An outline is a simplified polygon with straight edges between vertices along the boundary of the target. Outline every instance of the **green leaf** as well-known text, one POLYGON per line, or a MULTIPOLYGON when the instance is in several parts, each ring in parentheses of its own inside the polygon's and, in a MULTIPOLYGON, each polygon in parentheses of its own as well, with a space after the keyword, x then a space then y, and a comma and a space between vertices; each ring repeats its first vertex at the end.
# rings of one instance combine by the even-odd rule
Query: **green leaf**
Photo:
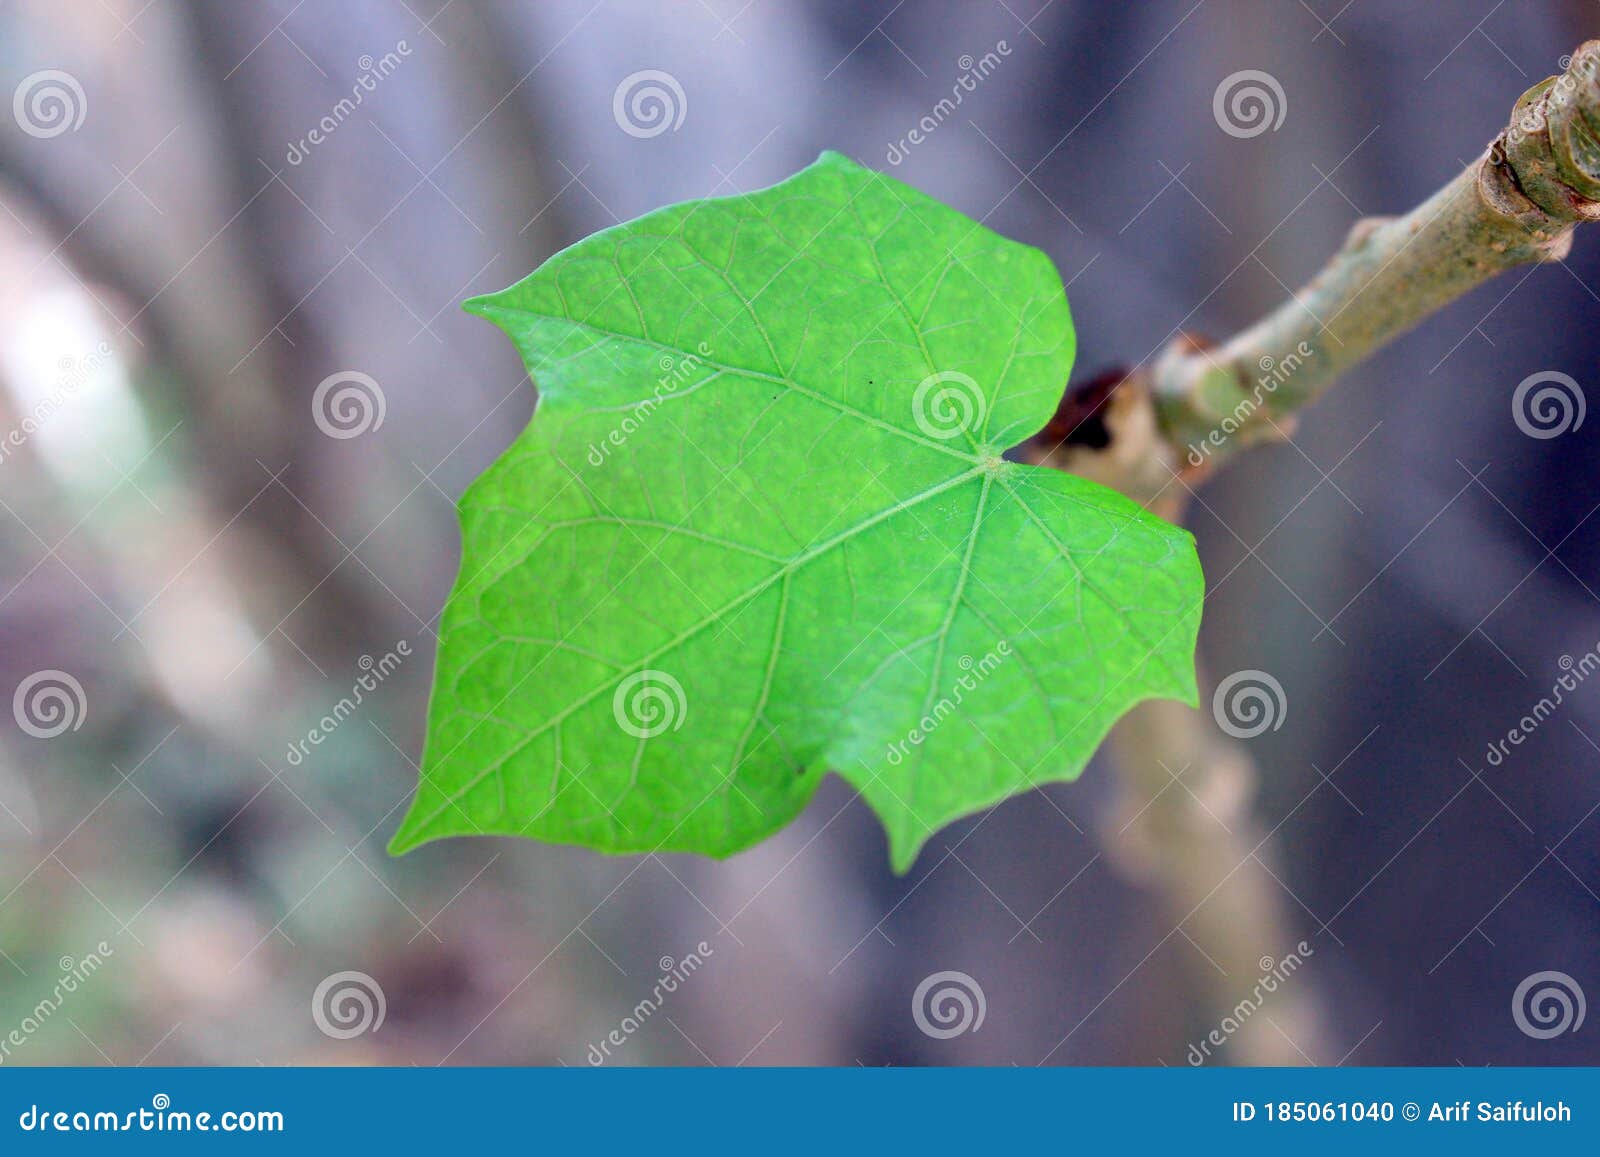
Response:
POLYGON ((837 154, 826 154, 791 180, 749 195, 674 206, 586 238, 510 289, 466 303, 513 338, 541 391, 537 414, 521 437, 462 497, 463 569, 445 610, 419 792, 391 847, 398 852, 451 834, 512 834, 618 852, 673 850, 728 856, 792 821, 830 769, 857 787, 884 821, 896 870, 906 870, 929 835, 946 823, 1045 781, 1075 779, 1114 720, 1144 697, 1196 698, 1192 658, 1203 586, 1191 538, 1114 493, 1073 475, 1004 462, 1001 453, 1046 424, 1068 376, 1076 342, 1064 291, 1049 259, 837 154))

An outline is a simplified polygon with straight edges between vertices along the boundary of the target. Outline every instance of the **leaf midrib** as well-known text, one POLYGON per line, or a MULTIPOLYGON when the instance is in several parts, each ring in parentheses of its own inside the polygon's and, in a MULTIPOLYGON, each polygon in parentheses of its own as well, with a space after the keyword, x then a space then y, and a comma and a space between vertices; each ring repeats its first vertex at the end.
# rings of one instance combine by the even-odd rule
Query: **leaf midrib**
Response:
MULTIPOLYGON (((681 357, 694 357, 702 364, 724 373, 779 385, 846 415, 925 448, 936 450, 965 462, 976 464, 983 460, 980 454, 961 450, 945 442, 919 435, 885 420, 866 413, 786 376, 740 366, 702 356, 696 351, 686 350, 665 342, 609 329, 591 322, 530 309, 520 306, 487 306, 483 313, 515 313, 572 326, 681 357)), ((549 362, 535 366, 535 374, 549 362)), ((645 404, 642 398, 636 405, 645 404)))

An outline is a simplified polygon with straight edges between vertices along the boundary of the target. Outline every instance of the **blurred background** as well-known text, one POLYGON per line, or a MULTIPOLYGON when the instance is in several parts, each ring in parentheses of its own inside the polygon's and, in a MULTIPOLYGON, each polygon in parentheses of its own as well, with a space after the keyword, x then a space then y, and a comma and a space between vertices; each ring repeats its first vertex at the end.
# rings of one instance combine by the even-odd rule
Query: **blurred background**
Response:
POLYGON ((1600 642, 1600 419, 1532 438, 1514 420, 1512 391, 1540 371, 1600 385, 1600 234, 1580 231, 1570 260, 1494 281, 1360 368, 1302 420, 1296 444, 1256 451, 1202 491, 1191 516, 1211 586, 1200 650, 1209 676, 1266 671, 1285 689, 1282 725, 1249 741, 1268 889, 1240 897, 1222 876, 1213 903, 1269 905, 1285 939, 1257 976, 1219 968, 1119 853, 1108 764, 943 831, 903 879, 891 875, 877 820, 835 780, 779 838, 723 864, 674 855, 623 859, 505 839, 449 840, 396 860, 383 851, 414 785, 438 614, 458 560, 453 500, 524 426, 536 397, 507 340, 457 308, 463 296, 503 287, 584 234, 673 201, 758 188, 837 148, 1051 254, 1067 282, 1081 340, 1076 375, 1149 359, 1179 328, 1224 336, 1311 276, 1360 215, 1406 211, 1473 159, 1506 121, 1514 99, 1600 28, 1596 4, 1307 0, 840 2, 444 1, 7 0, 0 16, 0 299, 0 692, 13 708, 0 727, 0 1064, 595 1063, 636 1064, 1161 1064, 1203 1061, 1482 1065, 1600 1063, 1597 1025, 1544 1035, 1513 1008, 1518 985, 1541 971, 1600 997, 1600 680, 1580 687, 1496 763, 1486 752, 1600 642), (919 984, 952 971, 983 993, 983 1023, 945 1038, 912 1013, 919 984), (1282 122, 1243 128, 1212 106, 1225 80, 1245 69, 1270 75, 1282 122), (1246 1050, 1222 1014, 1279 1043, 1246 1050), (671 972, 687 977, 655 1008, 638 1008, 671 972), (1309 1032, 1274 1011, 1291 989, 1309 1032))

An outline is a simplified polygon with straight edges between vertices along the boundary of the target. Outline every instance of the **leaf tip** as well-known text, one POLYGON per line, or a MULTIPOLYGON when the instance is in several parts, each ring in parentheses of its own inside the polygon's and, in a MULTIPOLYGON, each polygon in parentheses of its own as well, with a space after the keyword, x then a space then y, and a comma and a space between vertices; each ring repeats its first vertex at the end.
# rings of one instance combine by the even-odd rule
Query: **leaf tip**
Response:
POLYGON ((472 315, 489 318, 495 307, 499 294, 481 294, 466 299, 460 304, 463 311, 472 315))
POLYGON ((925 833, 914 837, 890 837, 889 856, 891 870, 896 877, 905 877, 914 865, 928 837, 925 833))
POLYGON ((388 843, 386 849, 389 855, 397 857, 405 855, 433 838, 423 832, 420 825, 415 822, 415 807, 408 812, 397 830, 388 843))

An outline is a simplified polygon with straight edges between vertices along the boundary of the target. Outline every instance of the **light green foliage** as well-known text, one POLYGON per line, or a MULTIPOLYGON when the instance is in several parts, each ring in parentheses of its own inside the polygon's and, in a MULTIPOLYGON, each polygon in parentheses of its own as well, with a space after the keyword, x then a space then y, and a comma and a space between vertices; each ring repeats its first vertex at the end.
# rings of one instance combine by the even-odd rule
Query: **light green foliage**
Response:
POLYGON ((585 239, 510 289, 467 303, 514 339, 541 392, 532 424, 461 499, 465 559, 445 612, 420 788, 393 850, 460 833, 514 834, 620 852, 675 850, 727 856, 792 821, 830 770, 854 784, 882 818, 899 871, 938 827, 1042 782, 1075 778, 1116 718, 1144 697, 1196 698, 1192 657, 1203 585, 1190 537, 1105 488, 1056 471, 1007 463, 999 455, 1046 423, 1068 377, 1076 340, 1061 282, 1048 258, 841 156, 829 153, 791 179, 750 195, 676 205, 585 239))

